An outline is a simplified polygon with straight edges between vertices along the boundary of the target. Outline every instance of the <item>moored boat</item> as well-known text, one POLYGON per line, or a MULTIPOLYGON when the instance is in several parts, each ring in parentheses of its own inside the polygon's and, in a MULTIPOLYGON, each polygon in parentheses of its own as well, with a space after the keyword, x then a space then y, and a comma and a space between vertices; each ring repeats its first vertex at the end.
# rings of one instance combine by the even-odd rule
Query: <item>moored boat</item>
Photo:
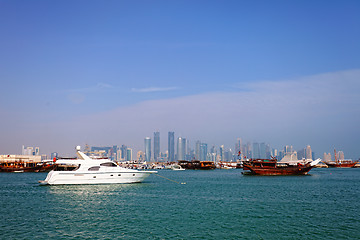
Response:
POLYGON ((335 168, 354 168, 357 163, 357 162, 350 160, 340 160, 338 157, 338 155, 335 148, 334 150, 334 155, 335 161, 331 162, 330 161, 326 162, 324 162, 328 167, 335 168))
POLYGON ((182 161, 178 161, 178 163, 181 167, 186 169, 201 170, 211 170, 216 168, 214 162, 210 161, 204 161, 194 160, 190 161, 180 160, 182 161))
POLYGON ((183 168, 179 165, 178 164, 174 164, 170 166, 170 169, 176 171, 182 171, 186 169, 184 168, 183 168))
POLYGON ((0 172, 39 172, 42 166, 37 164, 38 163, 31 163, 20 161, 16 161, 18 162, 4 162, 0 164, 0 172))
POLYGON ((54 170, 49 172, 45 180, 39 182, 40 184, 45 185, 79 184, 104 184, 127 183, 139 183, 141 182, 152 173, 157 173, 157 171, 141 171, 133 169, 129 169, 121 167, 114 162, 107 159, 95 159, 91 158, 79 150, 80 148, 78 145, 77 150, 78 159, 61 159, 56 161, 54 170))
POLYGON ((351 161, 353 160, 340 160, 336 162, 325 162, 325 163, 328 167, 339 168, 351 168, 356 167, 354 166, 358 163, 356 162, 351 161))
POLYGON ((277 159, 250 159, 243 162, 243 166, 244 174, 259 175, 305 175, 317 164, 322 160, 318 159, 309 163, 303 163, 299 162, 295 164, 285 163, 281 162, 277 162, 277 159))

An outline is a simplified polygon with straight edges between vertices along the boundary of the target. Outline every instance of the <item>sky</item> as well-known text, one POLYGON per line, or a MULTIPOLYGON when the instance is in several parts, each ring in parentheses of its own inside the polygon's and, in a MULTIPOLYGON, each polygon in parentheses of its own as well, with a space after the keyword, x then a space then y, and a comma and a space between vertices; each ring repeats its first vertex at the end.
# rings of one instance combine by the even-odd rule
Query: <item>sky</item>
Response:
POLYGON ((334 148, 344 151, 346 158, 360 158, 360 2, 356 0, 303 1, 230 1, 183 1, 120 0, 112 1, 74 0, 50 1, 0 0, 0 112, 0 154, 21 154, 21 146, 38 146, 43 154, 57 152, 61 155, 74 155, 76 145, 107 146, 124 144, 136 151, 144 149, 144 137, 153 137, 153 132, 161 131, 161 151, 167 150, 167 133, 174 130, 175 136, 189 139, 193 146, 197 140, 213 145, 234 148, 237 137, 246 142, 265 142, 278 149, 291 144, 297 151, 309 144, 319 158, 325 152, 333 152, 334 148))

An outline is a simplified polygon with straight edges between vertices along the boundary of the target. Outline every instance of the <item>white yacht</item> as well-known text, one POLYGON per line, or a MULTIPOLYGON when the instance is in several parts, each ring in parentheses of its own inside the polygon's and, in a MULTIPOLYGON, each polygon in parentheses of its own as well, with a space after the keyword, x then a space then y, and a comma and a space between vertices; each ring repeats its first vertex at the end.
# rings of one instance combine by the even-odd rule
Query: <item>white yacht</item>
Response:
POLYGON ((95 159, 91 158, 82 152, 80 150, 80 146, 76 147, 78 158, 76 159, 61 159, 56 161, 56 166, 53 170, 49 172, 45 180, 39 182, 40 184, 45 185, 81 184, 104 184, 127 183, 137 183, 141 182, 152 173, 157 173, 157 171, 142 171, 131 169, 121 167, 114 162, 107 159, 95 159))
POLYGON ((181 166, 177 164, 173 164, 172 166, 171 164, 171 169, 176 171, 180 171, 185 170, 185 169, 181 167, 181 166))

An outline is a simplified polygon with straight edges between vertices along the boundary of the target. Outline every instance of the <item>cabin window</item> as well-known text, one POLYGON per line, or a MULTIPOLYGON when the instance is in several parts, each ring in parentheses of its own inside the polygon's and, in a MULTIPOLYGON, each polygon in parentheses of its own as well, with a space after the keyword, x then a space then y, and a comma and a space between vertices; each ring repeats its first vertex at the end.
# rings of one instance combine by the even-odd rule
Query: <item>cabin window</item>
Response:
POLYGON ((55 164, 54 171, 73 171, 77 170, 80 166, 80 163, 79 165, 67 164, 55 164))
POLYGON ((101 166, 94 166, 92 167, 91 167, 87 170, 90 171, 98 171, 100 167, 101 166))
POLYGON ((106 163, 101 163, 100 166, 111 167, 116 167, 117 165, 115 163, 111 162, 104 162, 106 163))

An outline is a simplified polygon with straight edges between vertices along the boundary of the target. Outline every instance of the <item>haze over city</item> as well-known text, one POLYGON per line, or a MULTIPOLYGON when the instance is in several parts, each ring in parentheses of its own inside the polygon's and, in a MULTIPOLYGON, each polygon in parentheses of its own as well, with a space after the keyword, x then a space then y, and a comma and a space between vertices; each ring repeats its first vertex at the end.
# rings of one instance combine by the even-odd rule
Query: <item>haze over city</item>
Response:
POLYGON ((161 152, 167 149, 167 133, 174 130, 176 137, 188 138, 193 146, 198 139, 211 145, 233 148, 237 138, 242 138, 244 142, 265 142, 278 149, 290 144, 297 150, 309 145, 319 157, 335 148, 344 152, 346 158, 359 159, 360 127, 360 1, 123 1, 0 1, 0 78, 1 88, 0 101, 1 121, 0 154, 20 154, 22 145, 40 147, 42 155, 57 152, 63 155, 73 155, 76 145, 108 146, 125 144, 136 151, 144 149, 144 137, 153 137, 153 131, 161 132, 161 152))

